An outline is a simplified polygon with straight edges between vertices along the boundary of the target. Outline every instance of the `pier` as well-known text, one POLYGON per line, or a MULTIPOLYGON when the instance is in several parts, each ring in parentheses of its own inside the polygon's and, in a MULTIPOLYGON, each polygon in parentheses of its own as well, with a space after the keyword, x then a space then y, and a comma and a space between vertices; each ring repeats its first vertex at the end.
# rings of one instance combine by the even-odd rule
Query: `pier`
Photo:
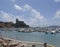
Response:
MULTIPOLYGON (((7 40, 7 41, 11 41, 7 43, 8 45, 17 45, 17 47, 36 47, 39 46, 39 47, 44 47, 44 43, 40 43, 40 42, 29 42, 29 41, 20 41, 20 40, 15 40, 15 39, 5 38, 3 37, 3 39, 2 40, 5 40, 5 41, 7 40), (9 44, 8 43, 9 43, 9 44)), ((50 45, 50 44, 47 44, 47 47, 55 47, 56 46, 50 45)), ((1 38, 0 39, 1 40, 1 38)), ((6 45, 6 44, 5 44, 6 45)))

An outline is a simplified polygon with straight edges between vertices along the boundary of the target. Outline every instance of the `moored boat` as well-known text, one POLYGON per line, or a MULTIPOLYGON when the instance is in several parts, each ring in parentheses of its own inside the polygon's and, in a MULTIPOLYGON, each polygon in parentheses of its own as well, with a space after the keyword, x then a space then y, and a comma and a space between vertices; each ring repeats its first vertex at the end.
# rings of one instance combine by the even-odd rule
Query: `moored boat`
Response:
POLYGON ((57 32, 54 30, 50 32, 52 33, 50 34, 55 34, 57 32))

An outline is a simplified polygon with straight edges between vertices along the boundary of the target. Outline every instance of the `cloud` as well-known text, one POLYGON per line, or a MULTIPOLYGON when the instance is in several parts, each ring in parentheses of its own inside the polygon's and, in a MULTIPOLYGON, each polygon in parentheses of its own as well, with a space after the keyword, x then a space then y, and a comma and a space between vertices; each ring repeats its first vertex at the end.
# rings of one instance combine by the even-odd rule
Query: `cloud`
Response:
POLYGON ((60 18, 60 11, 57 11, 54 17, 55 18, 60 18))
POLYGON ((60 2, 60 0, 53 0, 56 2, 60 2))
MULTIPOLYGON (((31 26, 35 26, 33 27, 38 26, 46 26, 48 23, 47 19, 42 15, 41 16, 40 12, 35 9, 31 6, 27 4, 25 4, 25 5, 21 7, 21 9, 15 9, 21 11, 21 14, 19 15, 14 15, 10 13, 8 13, 4 11, 0 11, 1 18, 6 21, 11 21, 15 23, 16 18, 17 18, 21 21, 23 21, 27 24, 31 26)), ((19 5, 14 5, 17 6, 19 5)), ((20 6, 18 7, 20 8, 20 6)))
POLYGON ((9 18, 10 16, 6 13, 4 11, 0 11, 2 15, 2 18, 9 18))
POLYGON ((34 17, 39 19, 43 19, 45 17, 41 15, 40 12, 39 12, 35 9, 30 6, 31 5, 25 4, 25 5, 21 7, 15 4, 16 5, 14 5, 17 10, 18 10, 18 8, 22 11, 24 12, 22 13, 27 13, 28 14, 29 13, 31 17, 34 17))
POLYGON ((60 25, 60 9, 58 12, 57 10, 52 20, 52 24, 55 25, 60 25))
POLYGON ((25 4, 25 5, 20 8, 22 8, 21 11, 23 16, 21 16, 23 20, 24 18, 24 21, 28 24, 32 26, 40 26, 48 24, 47 23, 47 19, 43 16, 40 14, 40 12, 35 9, 31 6, 27 4, 25 4))
POLYGON ((14 24, 17 17, 20 21, 24 21, 24 19, 19 15, 14 15, 10 13, 8 13, 4 11, 0 11, 0 18, 4 20, 1 21, 12 22, 14 22, 14 24))
POLYGON ((2 20, 3 18, 3 21, 8 21, 6 22, 10 21, 9 22, 11 21, 14 22, 15 20, 15 16, 9 13, 2 11, 0 11, 0 16, 2 20))
POLYGON ((37 18, 38 19, 44 19, 44 16, 41 15, 40 12, 36 11, 38 10, 32 9, 31 14, 33 16, 37 18))
POLYGON ((19 5, 15 4, 14 3, 14 8, 17 10, 22 10, 22 9, 19 5))

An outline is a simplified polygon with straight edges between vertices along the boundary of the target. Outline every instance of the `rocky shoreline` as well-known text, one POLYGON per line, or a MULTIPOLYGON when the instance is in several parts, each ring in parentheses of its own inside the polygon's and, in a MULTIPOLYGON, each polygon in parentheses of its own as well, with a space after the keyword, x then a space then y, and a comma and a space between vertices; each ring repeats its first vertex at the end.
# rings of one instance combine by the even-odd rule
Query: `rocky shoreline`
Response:
POLYGON ((28 45, 24 43, 15 41, 13 40, 9 40, 4 38, 0 38, 0 47, 28 47, 28 45))
MULTIPOLYGON (((37 42, 33 42, 23 41, 16 40, 8 38, 0 37, 0 47, 36 47, 36 45, 44 46, 46 45, 44 43, 37 42)), ((49 47, 56 47, 54 46, 53 46, 49 44, 48 44, 45 46, 49 47)))

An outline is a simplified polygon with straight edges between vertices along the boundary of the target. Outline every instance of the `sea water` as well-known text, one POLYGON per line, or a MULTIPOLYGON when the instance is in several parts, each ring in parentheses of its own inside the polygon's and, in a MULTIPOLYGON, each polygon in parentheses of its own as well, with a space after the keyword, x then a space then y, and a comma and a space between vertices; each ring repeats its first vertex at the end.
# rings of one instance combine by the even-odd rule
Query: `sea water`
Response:
POLYGON ((54 45, 56 47, 60 47, 60 33, 52 34, 48 33, 48 34, 43 33, 45 32, 36 32, 28 33, 15 31, 0 31, 0 35, 1 37, 5 37, 15 39, 23 41, 27 41, 36 42, 40 42, 45 43, 45 42, 49 44, 54 45))

